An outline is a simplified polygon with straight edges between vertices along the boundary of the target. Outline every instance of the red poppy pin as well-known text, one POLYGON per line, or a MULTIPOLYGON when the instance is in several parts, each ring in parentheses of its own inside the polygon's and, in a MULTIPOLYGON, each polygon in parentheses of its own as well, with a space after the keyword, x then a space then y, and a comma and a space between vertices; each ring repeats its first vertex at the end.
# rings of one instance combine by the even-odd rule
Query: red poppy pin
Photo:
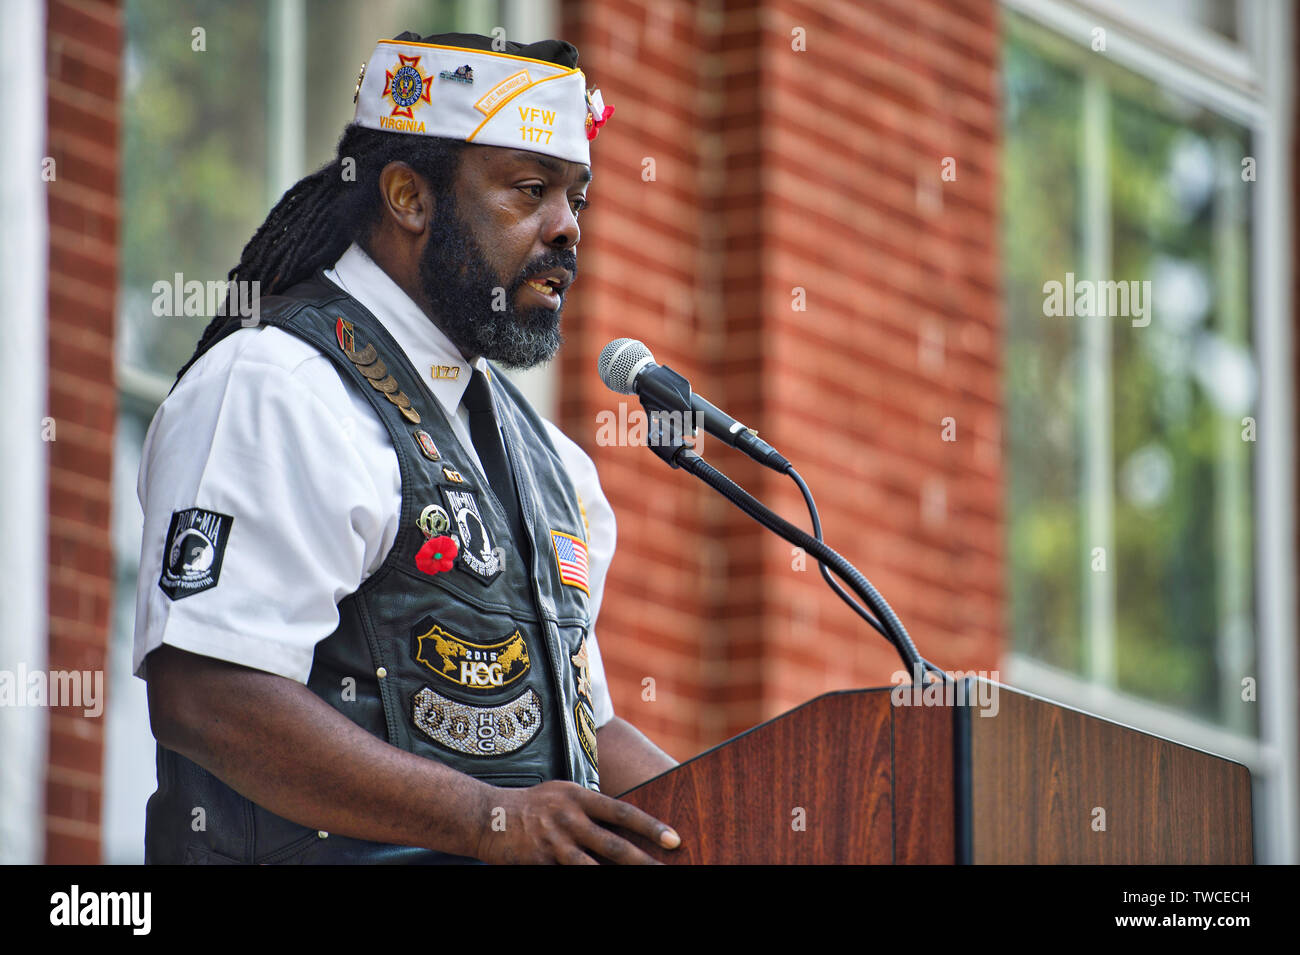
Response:
POLYGON ((415 556, 415 562, 418 568, 425 573, 431 575, 451 570, 458 555, 458 546, 455 538, 445 535, 432 538, 424 543, 415 556))
POLYGON ((586 95, 586 104, 589 112, 585 118, 585 133, 588 140, 594 140, 600 130, 605 124, 614 111, 614 106, 605 106, 600 90, 587 90, 586 95))

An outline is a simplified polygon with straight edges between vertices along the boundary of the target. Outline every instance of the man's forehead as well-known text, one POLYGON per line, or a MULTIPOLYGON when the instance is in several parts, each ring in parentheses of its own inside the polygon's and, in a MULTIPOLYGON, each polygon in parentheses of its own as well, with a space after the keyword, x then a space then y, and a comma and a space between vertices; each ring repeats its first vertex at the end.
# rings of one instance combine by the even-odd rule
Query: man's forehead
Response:
POLYGON ((510 147, 480 146, 473 151, 479 154, 487 161, 515 167, 522 165, 536 165, 558 176, 573 176, 579 183, 589 183, 593 178, 590 166, 582 163, 569 161, 545 154, 510 147))

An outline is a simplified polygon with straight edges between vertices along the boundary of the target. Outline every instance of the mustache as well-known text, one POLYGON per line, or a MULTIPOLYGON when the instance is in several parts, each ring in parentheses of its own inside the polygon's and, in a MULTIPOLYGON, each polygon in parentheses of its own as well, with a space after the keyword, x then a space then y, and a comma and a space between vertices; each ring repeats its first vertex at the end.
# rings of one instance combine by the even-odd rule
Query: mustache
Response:
POLYGON ((519 272, 512 286, 512 290, 521 286, 527 277, 539 272, 559 268, 568 270, 576 281, 578 273, 577 258, 575 249, 563 249, 546 253, 531 261, 519 272))

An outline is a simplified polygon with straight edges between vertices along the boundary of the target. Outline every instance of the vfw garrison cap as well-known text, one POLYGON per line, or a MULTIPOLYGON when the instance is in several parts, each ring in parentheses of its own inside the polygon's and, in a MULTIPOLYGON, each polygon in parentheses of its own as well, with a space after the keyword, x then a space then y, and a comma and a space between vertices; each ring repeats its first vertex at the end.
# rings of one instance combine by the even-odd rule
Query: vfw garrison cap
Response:
POLYGON ((604 105, 599 90, 586 90, 584 73, 577 68, 578 52, 569 42, 549 40, 528 44, 496 41, 474 34, 443 34, 423 37, 407 32, 392 40, 381 40, 362 70, 354 96, 356 107, 354 122, 368 128, 460 140, 477 144, 524 149, 590 165, 590 143, 614 110, 604 105))

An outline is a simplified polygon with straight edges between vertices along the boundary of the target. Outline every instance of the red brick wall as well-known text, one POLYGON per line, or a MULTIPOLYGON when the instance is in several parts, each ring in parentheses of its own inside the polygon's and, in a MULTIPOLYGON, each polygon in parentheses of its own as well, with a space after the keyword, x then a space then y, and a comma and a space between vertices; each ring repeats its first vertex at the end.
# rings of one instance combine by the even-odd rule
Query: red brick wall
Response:
MULTIPOLYGON (((49 0, 47 32, 48 131, 47 154, 55 160, 55 179, 48 183, 49 242, 49 414, 55 421, 55 440, 49 444, 49 670, 105 670, 113 580, 110 517, 113 436, 115 416, 114 315, 117 277, 119 102, 123 15, 114 0, 49 0)), ((103 717, 87 719, 79 708, 51 709, 46 818, 46 860, 51 863, 96 863, 100 861, 103 742, 103 717)))
MULTIPOLYGON (((618 110, 593 147, 592 209, 584 215, 580 279, 566 316, 562 423, 593 455, 619 519, 620 541, 598 627, 617 709, 680 759, 831 688, 885 684, 900 665, 892 649, 833 596, 813 565, 794 571, 791 549, 691 478, 664 466, 646 448, 596 447, 596 413, 620 402, 594 375, 596 355, 611 337, 638 337, 715 402, 756 428, 794 461, 816 494, 829 542, 863 571, 890 600, 927 658, 949 669, 996 669, 1002 646, 1002 516, 999 269, 997 235, 999 13, 993 0, 705 3, 565 0, 562 35, 579 46, 586 75, 618 110), (954 418, 956 441, 942 441, 943 418, 954 418), (794 288, 805 289, 806 311, 792 310, 794 288), (945 156, 955 160, 955 181, 941 178, 945 156), (802 28, 806 51, 792 50, 794 28, 802 28), (655 700, 643 699, 644 678, 655 679, 655 700), (655 160, 655 181, 642 178, 646 158, 655 160)), ((705 456, 790 519, 807 522, 793 483, 706 442, 705 456)))

